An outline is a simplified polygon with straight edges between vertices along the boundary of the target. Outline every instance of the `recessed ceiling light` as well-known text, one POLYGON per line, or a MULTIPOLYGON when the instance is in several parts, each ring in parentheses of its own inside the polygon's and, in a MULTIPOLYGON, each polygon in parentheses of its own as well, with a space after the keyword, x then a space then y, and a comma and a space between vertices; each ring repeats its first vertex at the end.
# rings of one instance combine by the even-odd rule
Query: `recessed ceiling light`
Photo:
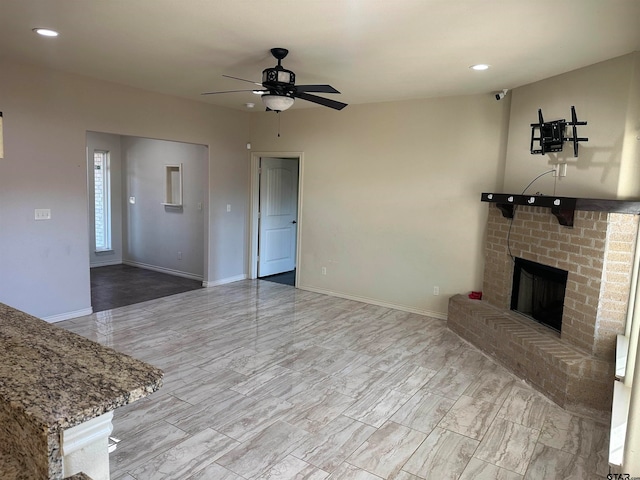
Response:
POLYGON ((486 64, 478 64, 468 67, 470 68, 477 71, 481 71, 486 70, 490 68, 490 65, 486 64))
POLYGON ((54 37, 58 36, 59 34, 58 32, 50 29, 42 28, 34 28, 33 31, 41 36, 54 37))

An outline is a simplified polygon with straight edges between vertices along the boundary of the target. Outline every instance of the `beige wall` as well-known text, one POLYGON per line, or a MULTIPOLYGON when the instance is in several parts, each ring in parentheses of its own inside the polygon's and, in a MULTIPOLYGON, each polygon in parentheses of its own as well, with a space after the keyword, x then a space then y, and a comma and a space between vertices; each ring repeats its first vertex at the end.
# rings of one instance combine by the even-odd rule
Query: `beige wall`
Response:
POLYGON ((0 160, 0 301, 41 317, 64 316, 90 308, 89 271, 89 234, 86 153, 86 131, 93 131, 179 141, 209 146, 209 187, 206 213, 208 220, 205 279, 212 282, 245 274, 245 239, 248 169, 246 147, 249 114, 44 69, 0 61, 0 109, 4 115, 4 142, 5 158, 0 160), (51 208, 52 220, 34 221, 34 208, 51 208), (226 204, 232 204, 232 212, 226 213, 226 204))
POLYGON ((640 131, 639 78, 640 53, 636 52, 515 89, 512 93, 504 192, 520 193, 530 181, 559 162, 567 162, 567 177, 556 179, 551 175, 542 176, 527 192, 539 192, 549 195, 601 198, 637 198, 640 193, 640 163, 637 137, 640 131), (578 127, 578 136, 590 138, 579 145, 579 157, 574 158, 572 144, 567 142, 562 153, 544 155, 530 155, 529 149, 531 132, 530 123, 538 123, 537 110, 542 109, 545 121, 564 119, 570 120, 570 108, 573 104, 576 108, 578 120, 587 121, 589 125, 578 127))
POLYGON ((502 183, 503 160, 509 102, 496 102, 491 95, 474 96, 350 106, 339 112, 324 108, 287 111, 281 114, 281 138, 277 137, 277 116, 272 113, 252 114, 251 142, 254 152, 304 152, 303 205, 300 215, 301 245, 300 287, 357 298, 445 317, 449 295, 480 288, 482 268, 481 247, 487 207, 480 202, 480 194, 502 183), (433 296, 433 286, 440 286, 440 296, 433 296), (328 270, 326 275, 320 274, 323 266, 328 270))
POLYGON ((8 63, 0 63, 0 108, 4 113, 5 159, 0 160, 0 301, 46 318, 89 308, 89 234, 85 148, 87 131, 180 141, 209 146, 209 197, 205 203, 205 280, 211 283, 240 277, 247 272, 248 154, 244 145, 251 140, 255 152, 304 152, 300 286, 444 317, 449 295, 480 288, 483 266, 481 248, 487 206, 478 201, 481 191, 499 190, 519 192, 533 178, 550 167, 550 161, 565 160, 569 163, 568 177, 555 184, 550 175, 539 180, 530 191, 609 198, 639 195, 638 118, 639 53, 635 53, 513 90, 504 101, 496 102, 491 95, 484 95, 350 106, 340 112, 324 108, 293 110, 280 114, 282 136, 277 138, 277 115, 261 112, 249 114, 44 69, 8 63), (530 123, 535 122, 537 109, 542 107, 546 119, 568 118, 571 104, 589 124, 578 131, 590 141, 581 145, 577 162, 568 149, 556 158, 529 155, 530 123), (52 208, 52 220, 36 223, 33 219, 34 208, 52 208), (440 286, 440 296, 433 296, 433 286, 440 286))

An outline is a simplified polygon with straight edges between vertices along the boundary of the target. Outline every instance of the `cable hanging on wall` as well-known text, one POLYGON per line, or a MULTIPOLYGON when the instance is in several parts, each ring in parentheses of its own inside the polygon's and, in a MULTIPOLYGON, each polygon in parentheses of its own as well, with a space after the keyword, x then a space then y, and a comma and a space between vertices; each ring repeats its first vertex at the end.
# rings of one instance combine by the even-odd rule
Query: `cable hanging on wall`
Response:
MULTIPOLYGON (((507 247, 509 255, 514 262, 515 258, 511 251, 510 241, 510 237, 513 223, 517 209, 518 205, 513 205, 513 214, 510 219, 509 227, 507 237, 507 247)), ((524 195, 528 189, 532 184, 540 178, 548 174, 556 172, 552 169, 544 172, 535 177, 522 191, 521 195, 524 195)))

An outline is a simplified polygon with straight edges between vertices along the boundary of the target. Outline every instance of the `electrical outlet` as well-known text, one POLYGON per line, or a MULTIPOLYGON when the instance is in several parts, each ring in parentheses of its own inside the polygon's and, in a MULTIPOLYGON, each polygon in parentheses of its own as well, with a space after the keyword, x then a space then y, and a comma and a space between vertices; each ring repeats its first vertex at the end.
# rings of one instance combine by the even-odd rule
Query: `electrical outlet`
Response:
POLYGON ((326 275, 327 274, 327 270, 326 267, 322 267, 321 271, 322 275, 326 275))
POLYGON ((231 205, 229 204, 227 204, 226 209, 227 212, 230 212, 231 210, 231 205))
POLYGON ((177 255, 178 260, 181 260, 182 258, 182 253, 183 252, 179 251, 178 250, 177 255))
POLYGON ((558 167, 557 173, 559 177, 566 177, 567 175, 567 165, 566 163, 562 163, 558 165, 559 169, 558 167))
POLYGON ((438 296, 439 294, 439 286, 434 286, 433 289, 433 294, 434 296, 438 296))

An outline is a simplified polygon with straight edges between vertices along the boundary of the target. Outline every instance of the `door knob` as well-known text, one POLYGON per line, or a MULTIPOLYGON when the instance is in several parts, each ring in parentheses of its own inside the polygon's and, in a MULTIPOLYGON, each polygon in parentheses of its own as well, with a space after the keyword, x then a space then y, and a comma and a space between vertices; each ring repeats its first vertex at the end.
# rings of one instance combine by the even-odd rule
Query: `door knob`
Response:
POLYGON ((294 220, 290 223, 295 224, 297 224, 297 222, 298 221, 294 220))

